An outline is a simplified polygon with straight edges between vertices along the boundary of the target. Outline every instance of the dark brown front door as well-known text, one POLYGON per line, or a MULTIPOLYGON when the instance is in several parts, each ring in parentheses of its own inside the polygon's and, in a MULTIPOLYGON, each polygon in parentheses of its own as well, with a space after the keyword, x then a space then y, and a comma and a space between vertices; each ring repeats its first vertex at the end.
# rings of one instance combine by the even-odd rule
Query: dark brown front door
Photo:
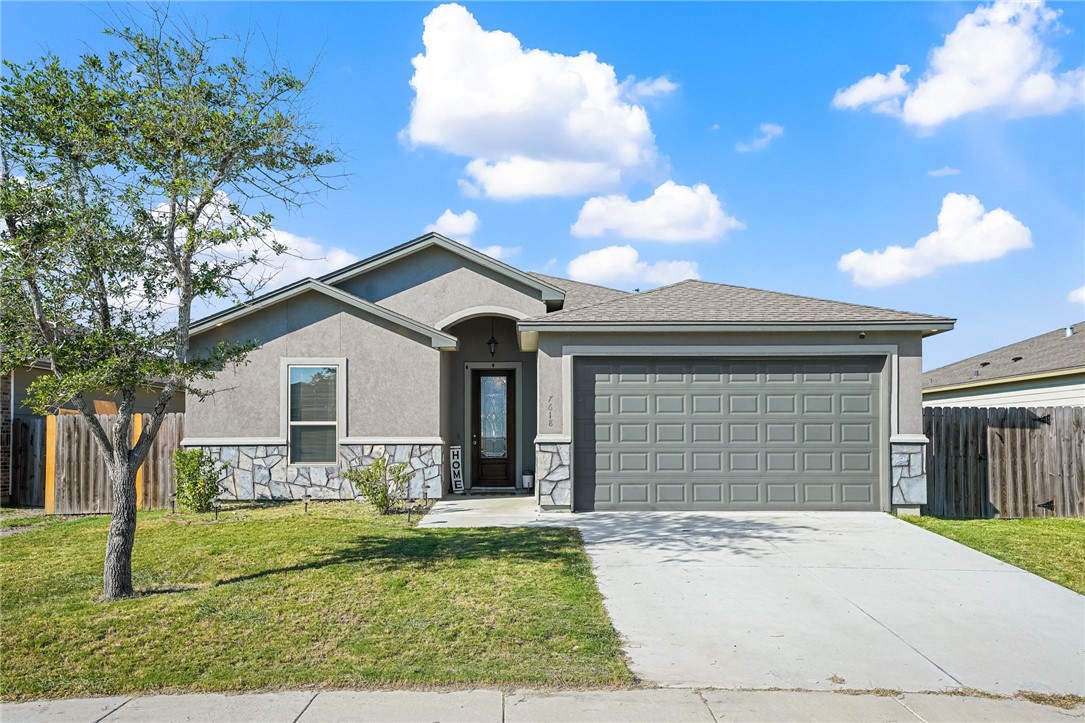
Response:
POLYGON ((490 487, 511 486, 515 485, 515 372, 508 370, 474 370, 472 374, 472 487, 490 487))

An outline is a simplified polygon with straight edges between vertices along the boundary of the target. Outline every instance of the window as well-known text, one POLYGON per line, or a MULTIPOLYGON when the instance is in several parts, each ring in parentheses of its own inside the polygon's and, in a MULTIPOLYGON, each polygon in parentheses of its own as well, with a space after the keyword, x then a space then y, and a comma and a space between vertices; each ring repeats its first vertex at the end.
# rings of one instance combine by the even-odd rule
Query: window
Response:
POLYGON ((289 411, 288 422, 289 460, 291 464, 333 464, 337 463, 338 427, 337 422, 338 368, 334 366, 312 366, 292 365, 288 367, 289 391, 289 411))

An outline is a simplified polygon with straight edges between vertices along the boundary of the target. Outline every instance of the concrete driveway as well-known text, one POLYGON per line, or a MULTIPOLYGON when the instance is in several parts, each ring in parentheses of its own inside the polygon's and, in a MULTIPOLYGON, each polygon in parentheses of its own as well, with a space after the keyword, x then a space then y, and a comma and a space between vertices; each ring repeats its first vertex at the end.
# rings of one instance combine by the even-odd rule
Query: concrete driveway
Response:
POLYGON ((883 513, 637 513, 589 513, 572 516, 584 537, 609 614, 625 640, 633 671, 642 679, 663 685, 732 688, 884 688, 908 691, 940 690, 965 687, 1007 694, 1020 690, 1085 693, 1085 597, 883 513))

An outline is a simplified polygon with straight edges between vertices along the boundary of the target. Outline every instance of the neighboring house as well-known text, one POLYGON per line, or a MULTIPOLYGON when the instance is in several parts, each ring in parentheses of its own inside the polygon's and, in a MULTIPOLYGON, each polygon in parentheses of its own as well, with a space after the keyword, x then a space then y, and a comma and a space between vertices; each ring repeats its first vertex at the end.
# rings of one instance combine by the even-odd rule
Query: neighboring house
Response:
MULTIPOLYGON (((27 480, 27 475, 33 475, 33 471, 26 469, 31 457, 27 449, 19 447, 26 444, 28 430, 24 425, 42 417, 27 406, 28 390, 33 381, 49 373, 49 367, 44 361, 33 365, 17 367, 8 374, 0 376, 0 503, 10 502, 17 483, 27 480)), ((113 395, 105 393, 93 393, 85 395, 99 414, 116 413, 119 400, 113 395)), ((136 398, 136 412, 151 412, 156 402, 157 389, 137 389, 136 398)), ((183 413, 185 406, 184 393, 180 392, 172 398, 166 411, 183 413)), ((70 401, 57 409, 58 414, 78 414, 75 406, 70 401)), ((25 501, 20 499, 14 499, 18 504, 25 501)))
POLYGON ((1018 407, 1085 406, 1085 321, 1053 331, 926 372, 923 377, 923 406, 972 407, 1018 407))
POLYGON ((427 235, 317 279, 303 280, 197 322, 192 343, 199 349, 226 339, 260 342, 245 364, 222 371, 209 385, 214 394, 187 402, 185 446, 203 448, 229 465, 227 496, 242 499, 351 498, 354 493, 339 471, 385 456, 416 469, 411 494, 443 497, 453 488, 451 468, 462 469, 468 492, 522 490, 522 472, 535 471, 538 503, 547 510, 640 509, 913 509, 925 500, 920 396, 923 337, 952 329, 954 320, 692 280, 637 294, 524 272, 436 234, 427 235))

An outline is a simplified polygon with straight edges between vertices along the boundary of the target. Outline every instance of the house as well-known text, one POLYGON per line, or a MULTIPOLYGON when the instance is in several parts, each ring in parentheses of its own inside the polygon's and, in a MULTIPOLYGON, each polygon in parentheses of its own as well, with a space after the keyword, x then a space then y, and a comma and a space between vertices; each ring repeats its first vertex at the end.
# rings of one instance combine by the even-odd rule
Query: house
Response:
POLYGON ((437 234, 429 234, 317 279, 306 279, 200 321, 193 328, 193 345, 204 348, 225 339, 260 342, 246 364, 221 371, 210 384, 211 397, 188 401, 184 446, 202 448, 229 465, 228 496, 240 499, 353 497, 354 492, 340 470, 384 456, 416 469, 410 493, 440 497, 457 488, 460 471, 468 492, 525 491, 524 472, 535 472, 534 494, 544 510, 827 509, 888 510, 898 506, 915 508, 925 500, 921 399, 922 339, 953 328, 954 320, 693 280, 634 294, 519 270, 437 234))
POLYGON ((923 376, 923 405, 953 407, 1020 407, 1085 406, 1085 321, 1018 342, 926 372, 923 376))

